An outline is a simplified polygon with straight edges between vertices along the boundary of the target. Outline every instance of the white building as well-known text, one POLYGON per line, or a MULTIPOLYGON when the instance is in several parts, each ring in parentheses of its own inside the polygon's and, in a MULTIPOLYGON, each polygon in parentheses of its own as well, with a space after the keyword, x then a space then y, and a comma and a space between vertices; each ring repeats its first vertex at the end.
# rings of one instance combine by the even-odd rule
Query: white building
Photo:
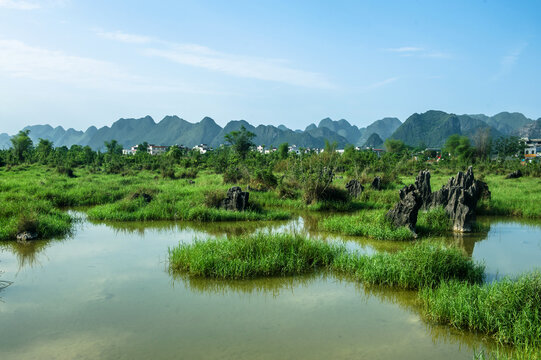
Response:
MULTIPOLYGON (((168 150, 169 146, 160 146, 152 144, 149 144, 147 148, 147 152, 151 155, 156 155, 164 153, 168 150)), ((133 155, 137 152, 138 148, 139 145, 135 145, 128 149, 123 149, 123 155, 133 155)))
POLYGON ((205 154, 206 152, 211 150, 211 149, 208 145, 204 144, 200 144, 193 147, 192 149, 198 151, 202 154, 205 154))

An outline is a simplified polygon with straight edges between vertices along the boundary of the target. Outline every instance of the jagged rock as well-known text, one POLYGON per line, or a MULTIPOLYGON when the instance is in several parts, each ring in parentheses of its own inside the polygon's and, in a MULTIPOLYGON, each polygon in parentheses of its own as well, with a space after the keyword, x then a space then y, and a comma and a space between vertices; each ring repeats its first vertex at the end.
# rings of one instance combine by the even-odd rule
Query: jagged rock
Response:
POLYGON ((419 193, 422 199, 423 205, 422 207, 425 209, 429 208, 432 201, 432 192, 430 182, 430 172, 427 170, 421 170, 417 176, 415 182, 415 187, 419 193))
POLYGON ((25 242, 29 240, 33 240, 37 238, 38 236, 38 234, 34 232, 32 232, 24 231, 16 235, 16 238, 18 242, 25 242))
POLYGON ((222 201, 222 205, 221 207, 227 210, 234 211, 244 211, 248 206, 249 196, 249 192, 243 192, 240 187, 233 187, 228 190, 226 198, 222 201))
POLYGON ((350 195, 350 196, 355 198, 359 197, 362 193, 364 189, 363 185, 357 180, 353 179, 354 180, 351 180, 345 185, 346 189, 350 195))
POLYGON ((381 178, 380 176, 376 176, 372 182, 371 184, 371 188, 379 191, 380 189, 381 191, 381 178))
POLYGON ((523 176, 522 172, 519 170, 517 170, 511 173, 506 176, 506 179, 514 179, 519 178, 523 176))
POLYGON ((458 172, 456 178, 452 177, 441 189, 433 193, 431 197, 430 202, 426 208, 430 208, 439 206, 443 206, 453 223, 453 231, 462 232, 470 232, 472 224, 475 219, 475 210, 478 201, 482 198, 490 198, 491 195, 487 184, 474 178, 473 169, 470 165, 466 173, 458 172))
POLYGON ((421 195, 417 190, 414 185, 408 185, 399 191, 400 200, 386 215, 387 219, 389 219, 393 225, 398 227, 403 226, 407 226, 411 231, 415 232, 415 227, 417 220, 418 212, 423 204, 421 195))

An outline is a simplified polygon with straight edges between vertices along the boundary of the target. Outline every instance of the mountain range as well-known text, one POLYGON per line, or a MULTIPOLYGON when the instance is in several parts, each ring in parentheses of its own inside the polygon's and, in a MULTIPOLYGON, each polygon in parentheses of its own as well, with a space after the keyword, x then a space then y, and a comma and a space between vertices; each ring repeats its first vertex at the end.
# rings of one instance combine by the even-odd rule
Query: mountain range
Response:
MULTIPOLYGON (((86 131, 41 125, 26 126, 23 130, 30 130, 30 136, 35 144, 42 138, 52 141, 55 146, 87 145, 96 150, 103 150, 105 141, 116 140, 125 148, 144 142, 159 145, 167 145, 180 144, 192 147, 199 144, 207 144, 215 148, 223 143, 225 134, 243 127, 257 135, 253 140, 257 145, 276 146, 284 142, 302 147, 323 148, 326 140, 337 143, 339 149, 348 144, 360 146, 380 147, 387 138, 391 138, 401 140, 408 145, 415 146, 440 147, 450 135, 457 134, 469 136, 474 142, 480 132, 489 132, 494 137, 515 135, 520 137, 541 138, 541 118, 535 121, 519 113, 502 112, 491 117, 482 114, 466 115, 459 115, 433 110, 424 113, 411 115, 402 124, 398 118, 389 117, 378 120, 363 128, 353 125, 344 119, 334 120, 327 118, 321 120, 317 125, 311 124, 303 130, 293 130, 285 126, 260 125, 254 126, 244 120, 234 120, 221 127, 213 119, 206 117, 196 123, 189 122, 177 116, 167 116, 157 123, 151 116, 135 119, 119 119, 110 126, 98 128, 91 126, 86 131)), ((10 135, 1 133, 0 138, 0 148, 10 148, 10 135)))

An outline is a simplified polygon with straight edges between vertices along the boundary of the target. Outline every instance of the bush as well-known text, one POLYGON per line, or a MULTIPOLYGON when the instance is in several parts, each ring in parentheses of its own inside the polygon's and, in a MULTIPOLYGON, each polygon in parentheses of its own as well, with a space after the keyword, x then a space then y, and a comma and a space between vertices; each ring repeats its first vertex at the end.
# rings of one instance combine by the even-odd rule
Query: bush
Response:
POLYGON ((75 176, 72 168, 71 167, 59 166, 56 169, 59 174, 68 176, 70 178, 74 178, 77 176, 75 176))
POLYGON ((178 178, 183 179, 194 179, 196 178, 198 174, 198 170, 195 168, 188 168, 184 169, 179 173, 178 178))
POLYGON ((220 208, 221 205, 223 201, 226 197, 226 193, 222 190, 216 189, 214 190, 206 191, 204 194, 204 205, 209 208, 220 208))

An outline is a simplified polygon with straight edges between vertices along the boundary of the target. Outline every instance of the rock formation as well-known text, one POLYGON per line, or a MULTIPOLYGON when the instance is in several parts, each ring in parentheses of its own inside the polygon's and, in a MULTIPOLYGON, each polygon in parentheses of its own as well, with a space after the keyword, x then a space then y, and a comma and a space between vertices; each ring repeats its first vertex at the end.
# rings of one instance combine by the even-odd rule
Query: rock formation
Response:
POLYGON ((517 170, 511 173, 506 176, 506 179, 514 179, 519 178, 523 176, 522 172, 519 170, 517 170))
POLYGON ((415 228, 417 218, 416 199, 418 198, 420 203, 419 208, 426 210, 441 206, 443 207, 451 220, 453 224, 453 231, 460 232, 467 232, 471 231, 473 222, 475 221, 475 211, 478 201, 483 198, 490 198, 491 194, 486 183, 480 180, 475 180, 472 167, 470 166, 466 173, 459 172, 456 177, 452 177, 441 189, 435 192, 431 192, 430 179, 430 173, 426 170, 420 171, 415 180, 415 185, 411 185, 400 190, 400 201, 392 210, 387 213, 387 217, 397 226, 407 226, 413 231, 415 228))
POLYGON ((249 196, 249 192, 243 192, 240 187, 233 187, 228 190, 226 198, 222 201, 222 205, 221 207, 227 210, 236 211, 242 211, 246 210, 248 206, 249 196))
POLYGON ((380 189, 381 191, 381 177, 377 176, 376 176, 372 182, 371 184, 371 188, 379 191, 380 189))
POLYGON ((346 189, 351 197, 356 198, 358 198, 362 193, 364 189, 363 185, 357 180, 353 179, 354 180, 351 180, 345 185, 346 189))
POLYGON ((389 219, 393 225, 398 227, 403 226, 407 226, 411 231, 415 232, 415 227, 417 220, 418 212, 422 205, 423 204, 421 195, 414 185, 408 185, 399 191, 400 200, 386 215, 387 219, 389 219))

